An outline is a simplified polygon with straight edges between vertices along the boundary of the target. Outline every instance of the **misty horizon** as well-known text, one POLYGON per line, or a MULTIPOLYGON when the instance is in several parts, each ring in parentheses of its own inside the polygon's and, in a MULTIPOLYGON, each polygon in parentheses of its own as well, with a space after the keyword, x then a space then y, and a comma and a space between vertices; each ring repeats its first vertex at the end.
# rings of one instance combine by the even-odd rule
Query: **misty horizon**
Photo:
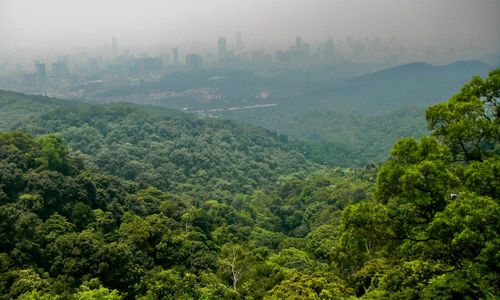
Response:
POLYGON ((122 47, 140 49, 156 49, 160 46, 189 48, 196 51, 215 48, 218 37, 225 36, 231 43, 237 31, 242 31, 247 46, 258 48, 277 48, 289 46, 298 35, 313 44, 330 39, 338 41, 351 37, 358 39, 368 38, 397 39, 409 44, 480 48, 494 52, 500 48, 499 34, 500 22, 499 18, 500 2, 492 0, 474 2, 468 1, 401 1, 389 0, 368 2, 360 1, 328 1, 324 0, 306 1, 293 0, 268 2, 262 0, 247 2, 220 0, 205 2, 193 0, 187 1, 95 1, 61 1, 0 0, 0 38, 2 42, 1 53, 14 53, 19 50, 47 52, 83 48, 98 49, 109 46, 112 36, 116 36, 122 47))

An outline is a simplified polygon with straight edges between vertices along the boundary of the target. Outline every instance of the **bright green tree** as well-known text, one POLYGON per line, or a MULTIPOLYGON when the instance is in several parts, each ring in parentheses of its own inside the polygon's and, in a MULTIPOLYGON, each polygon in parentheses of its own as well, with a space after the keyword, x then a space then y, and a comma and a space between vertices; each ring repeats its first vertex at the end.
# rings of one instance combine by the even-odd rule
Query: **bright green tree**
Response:
POLYGON ((499 154, 500 128, 500 68, 490 72, 488 78, 484 79, 479 77, 475 77, 468 83, 462 87, 461 92, 454 96, 447 102, 438 104, 433 106, 428 109, 426 115, 429 129, 433 130, 433 134, 441 139, 450 149, 457 160, 474 161, 482 161, 495 153, 499 154))

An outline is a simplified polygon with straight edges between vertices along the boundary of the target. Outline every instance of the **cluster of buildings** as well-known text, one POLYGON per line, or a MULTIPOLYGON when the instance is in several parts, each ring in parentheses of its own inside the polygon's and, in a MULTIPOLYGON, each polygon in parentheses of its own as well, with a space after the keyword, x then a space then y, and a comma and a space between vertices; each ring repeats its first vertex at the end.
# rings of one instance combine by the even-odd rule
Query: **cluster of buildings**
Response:
POLYGON ((378 38, 368 39, 356 39, 348 37, 343 41, 338 42, 328 39, 312 46, 297 35, 295 41, 288 47, 274 51, 259 49, 248 49, 243 40, 243 35, 240 30, 230 42, 231 48, 226 37, 219 37, 215 44, 217 49, 204 51, 182 51, 179 47, 163 48, 153 55, 147 53, 139 55, 119 46, 117 37, 112 37, 108 52, 89 55, 84 52, 54 59, 36 60, 32 66, 18 66, 15 72, 5 72, 5 66, 0 65, 0 83, 8 81, 9 88, 26 92, 45 93, 54 96, 77 96, 91 89, 106 89, 138 85, 146 81, 155 81, 168 72, 216 68, 263 70, 290 68, 308 68, 327 64, 334 65, 341 62, 352 61, 358 63, 375 62, 389 64, 395 64, 418 60, 431 61, 445 56, 453 60, 454 52, 452 48, 440 53, 434 45, 425 49, 408 46, 394 38, 382 40, 378 38))

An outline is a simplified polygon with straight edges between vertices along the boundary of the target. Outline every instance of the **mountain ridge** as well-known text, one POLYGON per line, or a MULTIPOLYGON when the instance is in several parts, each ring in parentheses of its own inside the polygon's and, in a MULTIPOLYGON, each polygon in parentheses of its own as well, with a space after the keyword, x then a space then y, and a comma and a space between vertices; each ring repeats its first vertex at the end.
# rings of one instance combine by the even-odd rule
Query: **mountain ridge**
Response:
MULTIPOLYGON (((18 130, 38 136, 55 133, 60 134, 73 152, 89 163, 89 169, 98 170, 159 188, 163 190, 192 193, 209 198, 223 189, 232 193, 246 193, 257 187, 271 184, 281 176, 316 169, 316 165, 297 152, 286 136, 277 134, 269 130, 227 120, 205 119, 166 108, 127 103, 97 104, 78 103, 71 105, 63 101, 61 106, 49 106, 19 121, 19 115, 25 114, 23 102, 18 110, 12 104, 4 114, 11 114, 12 119, 5 121, 4 127, 8 130, 18 130)), ((36 103, 40 99, 27 97, 24 102, 36 103)), ((9 101, 5 97, 0 97, 0 105, 9 101)))

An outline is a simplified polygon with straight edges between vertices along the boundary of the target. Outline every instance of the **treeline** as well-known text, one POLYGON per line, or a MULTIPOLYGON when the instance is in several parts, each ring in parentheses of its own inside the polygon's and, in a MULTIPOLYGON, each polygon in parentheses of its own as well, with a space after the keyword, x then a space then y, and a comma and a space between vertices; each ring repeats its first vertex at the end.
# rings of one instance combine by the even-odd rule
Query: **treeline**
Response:
MULTIPOLYGON (((209 199, 167 188, 163 191, 142 182, 108 174, 88 156, 68 149, 60 135, 49 134, 36 138, 20 132, 1 133, 0 138, 0 293, 3 299, 339 299, 352 298, 379 299, 492 299, 500 296, 500 108, 499 104, 500 70, 495 70, 487 79, 475 78, 448 102, 429 107, 426 115, 433 137, 401 139, 393 148, 389 159, 379 168, 371 166, 356 170, 345 169, 321 170, 311 174, 305 180, 301 174, 282 176, 247 193, 212 194, 209 199)), ((192 182, 193 189, 204 190, 203 183, 192 182)), ((88 120, 93 118, 76 118, 66 111, 69 120, 88 120)), ((117 135, 116 140, 133 138, 134 135, 117 135)))

